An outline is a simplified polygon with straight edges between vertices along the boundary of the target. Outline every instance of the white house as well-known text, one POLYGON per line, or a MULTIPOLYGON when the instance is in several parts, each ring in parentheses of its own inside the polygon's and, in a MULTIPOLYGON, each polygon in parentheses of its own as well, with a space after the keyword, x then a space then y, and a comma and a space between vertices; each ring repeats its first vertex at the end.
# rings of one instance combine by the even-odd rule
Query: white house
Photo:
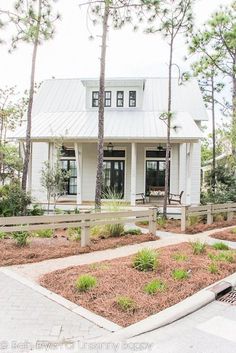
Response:
MULTIPOLYGON (((168 82, 166 78, 118 78, 106 80, 105 91, 105 113, 104 186, 105 190, 111 189, 135 206, 136 194, 144 192, 148 194, 150 187, 155 186, 163 190, 165 175, 165 159, 166 123, 160 119, 160 115, 167 110, 167 102, 168 82)), ((44 82, 35 98, 33 108, 32 133, 32 154, 30 164, 28 187, 34 197, 41 202, 46 202, 46 193, 43 189, 40 182, 42 166, 45 161, 53 162, 55 158, 55 146, 57 141, 63 142, 63 147, 61 161, 63 168, 71 171, 71 176, 69 181, 65 198, 78 204, 94 200, 95 190, 98 123, 98 79, 52 79, 44 82)), ((183 203, 192 204, 198 204, 200 200, 200 154, 201 122, 208 119, 202 97, 197 82, 193 81, 179 86, 178 79, 173 79, 173 110, 174 114, 171 131, 170 179, 170 192, 179 194, 183 190, 183 203)), ((24 150, 25 127, 23 125, 15 134, 21 145, 22 154, 24 150)))

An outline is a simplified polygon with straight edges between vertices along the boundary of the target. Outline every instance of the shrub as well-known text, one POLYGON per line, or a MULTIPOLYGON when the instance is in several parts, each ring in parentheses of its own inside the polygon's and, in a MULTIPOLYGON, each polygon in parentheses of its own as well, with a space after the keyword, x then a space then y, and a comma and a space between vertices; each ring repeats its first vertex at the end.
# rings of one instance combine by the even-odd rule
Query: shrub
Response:
POLYGON ((141 224, 139 225, 147 226, 149 223, 149 221, 142 221, 137 223, 141 224))
POLYGON ((215 255, 211 253, 208 254, 208 257, 213 261, 219 261, 233 263, 235 259, 234 254, 230 252, 222 252, 219 254, 215 255))
POLYGON ((12 238, 15 240, 17 245, 21 247, 25 246, 27 245, 27 241, 29 236, 29 233, 26 231, 16 231, 18 232, 13 232, 12 234, 12 238))
POLYGON ((176 280, 183 280, 188 278, 188 272, 186 270, 182 269, 174 269, 172 272, 172 277, 176 280))
POLYGON ((105 227, 107 231, 110 236, 115 237, 121 236, 124 232, 124 225, 122 224, 108 224, 110 225, 106 225, 105 227))
POLYGON ((204 243, 202 243, 198 240, 194 242, 191 242, 192 250, 193 248, 193 254, 195 255, 199 255, 204 253, 206 249, 206 244, 204 243))
POLYGON ((116 298, 116 302, 119 307, 122 311, 134 311, 136 307, 136 303, 135 302, 132 298, 124 296, 120 296, 116 298))
POLYGON ((86 275, 81 275, 76 281, 75 286, 78 291, 83 292, 87 291, 96 286, 97 285, 97 281, 96 278, 90 275, 88 275, 84 274, 86 275))
POLYGON ((167 222, 166 218, 162 217, 159 217, 157 220, 157 224, 162 228, 164 228, 165 227, 167 222))
POLYGON ((199 222, 200 224, 200 220, 199 216, 193 215, 189 215, 188 218, 188 226, 191 227, 197 225, 199 222))
POLYGON ((209 272, 212 274, 217 274, 219 271, 218 266, 214 263, 216 262, 212 262, 208 267, 209 272))
POLYGON ((69 240, 74 241, 80 241, 81 237, 81 228, 79 227, 75 228, 68 228, 67 232, 69 240))
POLYGON ((221 222, 225 220, 226 218, 226 214, 224 213, 218 213, 213 216, 213 221, 216 222, 221 222))
POLYGON ((164 292, 166 289, 167 288, 165 283, 161 280, 157 279, 152 281, 146 285, 145 284, 144 291, 149 294, 151 294, 149 295, 156 294, 158 292, 164 292))
POLYGON ((40 205, 36 204, 34 204, 32 208, 33 209, 28 209, 27 214, 30 216, 37 216, 44 215, 44 210, 40 205))
POLYGON ((31 198, 29 194, 22 190, 21 189, 19 183, 13 183, 9 185, 2 186, 0 190, 0 216, 6 217, 15 216, 19 216, 26 215, 27 213, 27 208, 31 203, 31 198))
POLYGON ((222 242, 217 242, 213 244, 212 247, 216 250, 229 250, 229 246, 222 242))
POLYGON ((172 257, 174 260, 179 261, 186 261, 188 259, 187 255, 180 253, 175 253, 177 254, 173 254, 172 257))
POLYGON ((0 239, 4 239, 6 237, 6 233, 5 233, 1 231, 0 232, 0 239))
POLYGON ((107 237, 109 236, 108 229, 105 228, 107 227, 100 225, 96 225, 98 226, 91 227, 90 231, 90 235, 95 238, 100 237, 108 238, 107 237))
POLYGON ((138 228, 131 228, 127 230, 123 233, 126 235, 141 235, 142 233, 142 231, 138 228))
POLYGON ((51 238, 53 235, 53 230, 51 229, 41 229, 43 230, 39 230, 33 233, 34 236, 42 238, 51 238))
POLYGON ((158 265, 157 254, 156 252, 150 249, 142 249, 136 254, 133 260, 133 267, 138 270, 141 271, 152 271, 156 269, 158 265))

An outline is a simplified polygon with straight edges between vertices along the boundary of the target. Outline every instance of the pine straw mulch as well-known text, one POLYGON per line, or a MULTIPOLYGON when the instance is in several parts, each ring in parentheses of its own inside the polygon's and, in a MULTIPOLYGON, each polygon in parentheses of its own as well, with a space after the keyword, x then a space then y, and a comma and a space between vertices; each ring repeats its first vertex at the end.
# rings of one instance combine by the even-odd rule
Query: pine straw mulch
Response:
POLYGON ((101 238, 91 239, 91 245, 82 248, 79 241, 72 241, 67 238, 64 231, 59 231, 54 238, 30 238, 28 244, 24 247, 18 247, 13 239, 4 239, 0 240, 0 266, 5 266, 29 263, 38 262, 49 259, 64 257, 86 253, 129 245, 158 240, 160 238, 151 234, 131 235, 127 235, 116 237, 111 237, 103 239, 101 238))
POLYGON ((231 228, 231 231, 230 229, 228 230, 223 230, 225 231, 215 233, 210 236, 213 238, 223 240, 229 241, 236 242, 236 232, 233 232, 231 228))
POLYGON ((86 308, 122 326, 128 326, 177 303, 209 285, 229 275, 236 271, 236 262, 232 263, 217 262, 219 269, 219 274, 210 274, 208 267, 211 261, 208 257, 208 252, 215 253, 220 252, 207 245, 205 253, 200 255, 193 255, 192 248, 189 243, 181 243, 183 244, 169 246, 164 248, 158 249, 159 259, 159 266, 155 272, 139 272, 131 266, 132 256, 102 262, 98 264, 78 266, 52 272, 43 276, 40 280, 41 285, 73 302, 86 308), (75 289, 75 280, 82 274, 89 274, 95 276, 98 282, 96 287, 87 292, 81 293, 75 289), (157 278, 164 280, 168 287, 165 292, 152 295, 146 294, 143 290, 144 285, 157 278), (123 312, 116 304, 116 298, 119 296, 127 296, 133 299, 137 305, 134 311, 123 312), (171 273, 176 267, 190 271, 190 276, 187 280, 179 281, 172 278, 171 273), (188 257, 186 261, 176 261, 171 257, 176 253, 184 254, 188 257))
MULTIPOLYGON (((157 222, 157 230, 175 233, 184 234, 195 234, 219 228, 222 228, 235 225, 236 227, 236 220, 235 218, 231 221, 224 220, 222 221, 215 221, 211 224, 209 225, 205 223, 201 222, 195 225, 187 227, 185 232, 181 232, 181 224, 180 220, 172 219, 168 219, 165 225, 161 227, 157 222)), ((139 222, 140 223, 136 223, 139 227, 147 228, 148 226, 139 222)))

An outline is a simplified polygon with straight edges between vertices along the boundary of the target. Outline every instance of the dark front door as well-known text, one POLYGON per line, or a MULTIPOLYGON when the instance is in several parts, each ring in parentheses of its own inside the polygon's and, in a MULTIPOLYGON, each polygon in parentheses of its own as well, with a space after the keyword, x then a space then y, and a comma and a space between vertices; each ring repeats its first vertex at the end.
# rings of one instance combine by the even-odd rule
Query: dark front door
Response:
POLYGON ((165 184, 165 161, 153 160, 147 160, 146 163, 146 193, 148 196, 149 192, 149 188, 153 186, 160 187, 160 189, 164 188, 165 184))
POLYGON ((108 197, 108 194, 117 194, 115 195, 123 199, 124 195, 124 177, 125 161, 121 160, 105 160, 103 163, 103 197, 106 198, 108 197))

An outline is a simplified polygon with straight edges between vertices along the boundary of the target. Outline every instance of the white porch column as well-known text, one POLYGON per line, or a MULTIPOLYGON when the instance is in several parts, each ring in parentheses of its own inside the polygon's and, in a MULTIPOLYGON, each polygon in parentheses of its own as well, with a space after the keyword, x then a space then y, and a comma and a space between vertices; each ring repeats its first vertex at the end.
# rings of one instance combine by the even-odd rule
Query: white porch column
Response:
POLYGON ((187 183, 187 160, 186 162, 187 156, 187 148, 186 143, 182 143, 184 144, 180 144, 179 149, 179 193, 182 191, 184 191, 183 198, 183 202, 185 205, 186 201, 187 183))
POLYGON ((136 143, 132 143, 131 148, 131 206, 135 206, 136 204, 136 183, 137 165, 137 145, 136 143))
POLYGON ((77 143, 74 143, 75 153, 76 158, 77 174, 77 197, 76 201, 77 205, 83 204, 82 203, 82 145, 77 143))
POLYGON ((193 143, 188 143, 187 146, 187 157, 186 161, 187 167, 187 179, 186 186, 187 184, 186 191, 186 203, 190 205, 192 202, 191 198, 192 188, 192 178, 191 176, 193 172, 193 143))

